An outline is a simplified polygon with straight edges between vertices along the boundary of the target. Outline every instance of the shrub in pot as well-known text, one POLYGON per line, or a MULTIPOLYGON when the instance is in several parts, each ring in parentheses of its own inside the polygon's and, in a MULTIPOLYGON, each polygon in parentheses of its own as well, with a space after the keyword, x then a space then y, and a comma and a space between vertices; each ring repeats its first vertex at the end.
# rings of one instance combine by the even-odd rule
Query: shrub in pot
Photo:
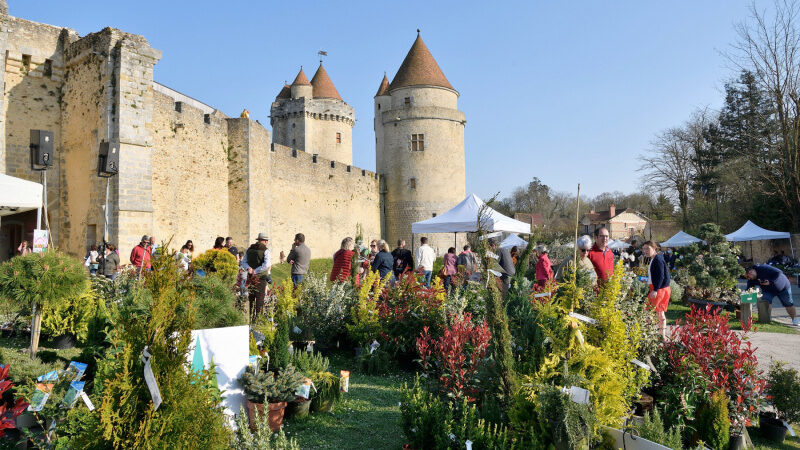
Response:
POLYGON ((771 402, 775 409, 775 413, 762 413, 760 417, 760 429, 764 435, 778 442, 783 442, 787 430, 782 421, 789 423, 796 423, 800 421, 800 374, 797 370, 787 366, 781 362, 775 362, 770 368, 767 378, 768 387, 766 391, 771 402))
POLYGON ((340 377, 332 373, 326 371, 322 372, 311 373, 310 378, 312 379, 317 390, 315 394, 312 398, 311 411, 331 412, 336 403, 342 398, 342 393, 340 389, 340 377))
POLYGON ((240 379, 247 399, 247 407, 250 419, 250 425, 254 432, 256 416, 264 413, 264 406, 266 402, 270 427, 275 431, 279 430, 283 420, 284 410, 288 402, 295 398, 295 392, 305 377, 289 364, 287 367, 281 370, 277 376, 271 372, 255 371, 252 367, 248 367, 240 379))

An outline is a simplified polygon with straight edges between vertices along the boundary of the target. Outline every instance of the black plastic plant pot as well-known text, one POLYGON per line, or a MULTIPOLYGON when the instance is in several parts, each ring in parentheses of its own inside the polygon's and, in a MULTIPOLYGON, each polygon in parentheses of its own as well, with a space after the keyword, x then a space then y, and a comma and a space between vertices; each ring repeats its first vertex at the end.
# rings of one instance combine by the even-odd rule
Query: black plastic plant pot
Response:
POLYGON ((772 414, 761 414, 759 417, 759 429, 761 436, 773 442, 781 443, 783 442, 788 431, 783 422, 779 420, 772 414))

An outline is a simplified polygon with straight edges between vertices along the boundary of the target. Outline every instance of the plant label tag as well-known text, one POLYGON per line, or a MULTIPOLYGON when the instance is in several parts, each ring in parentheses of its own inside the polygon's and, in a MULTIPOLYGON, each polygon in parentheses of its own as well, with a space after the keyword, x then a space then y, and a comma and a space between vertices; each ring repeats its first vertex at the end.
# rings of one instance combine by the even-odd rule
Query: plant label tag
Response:
POLYGON ((340 370, 340 390, 345 393, 349 392, 349 385, 350 371, 342 370, 340 370))
POLYGON ((535 294, 534 297, 535 298, 550 297, 551 295, 551 293, 549 292, 545 292, 543 293, 535 294))
POLYGON ((152 400, 154 404, 154 410, 157 410, 162 402, 160 391, 153 373, 150 361, 151 355, 148 350, 149 347, 144 347, 142 354, 141 359, 144 364, 144 370, 143 370, 145 381, 150 392, 152 400))
POLYGON ((795 437, 795 433, 792 427, 784 420, 782 420, 783 425, 785 426, 792 437, 795 437))
POLYGON ((488 269, 488 272, 492 274, 496 277, 500 277, 503 275, 499 272, 491 269, 488 269))
POLYGON ((643 362, 635 358, 631 360, 631 362, 641 368, 645 369, 649 371, 652 371, 652 368, 650 366, 643 362))
POLYGON ((36 412, 41 411, 44 406, 49 398, 50 394, 43 391, 37 388, 31 397, 31 400, 27 410, 29 411, 36 412))
POLYGON ((590 324, 596 324, 597 322, 596 320, 587 316, 577 313, 573 312, 569 312, 569 317, 571 317, 590 324))
POLYGON ((314 345, 315 341, 308 341, 307 345, 306 350, 308 353, 313 353, 314 349, 314 345))
POLYGON ((298 335, 302 333, 302 329, 300 329, 296 324, 293 328, 294 333, 298 334, 298 335))
POLYGON ((570 398, 573 402, 581 404, 588 404, 590 395, 589 391, 585 389, 576 386, 572 386, 568 388, 562 388, 562 392, 566 393, 570 398))
POLYGON ((581 331, 579 328, 576 332, 576 337, 581 345, 584 345, 585 341, 581 331))
POLYGON ((370 354, 373 354, 374 352, 380 345, 376 340, 373 340, 372 344, 370 346, 370 354))
POLYGON ((471 440, 467 440, 466 442, 465 440, 465 449, 468 450, 472 450, 472 448, 473 442, 471 440))
POLYGON ((86 405, 89 410, 89 411, 93 411, 95 409, 93 404, 87 394, 83 391, 82 391, 80 395, 83 401, 86 405))

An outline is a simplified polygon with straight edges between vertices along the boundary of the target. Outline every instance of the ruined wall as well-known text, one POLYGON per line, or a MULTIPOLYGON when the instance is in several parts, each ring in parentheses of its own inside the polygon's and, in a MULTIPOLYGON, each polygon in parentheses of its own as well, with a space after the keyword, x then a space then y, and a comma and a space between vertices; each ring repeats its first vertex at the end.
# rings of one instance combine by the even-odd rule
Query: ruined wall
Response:
POLYGON ((295 233, 304 233, 313 258, 329 258, 340 246, 341 240, 348 236, 355 237, 357 225, 362 225, 365 239, 380 238, 380 219, 378 181, 374 172, 359 169, 340 164, 318 157, 315 162, 311 154, 275 144, 271 153, 270 174, 270 235, 273 260, 277 261, 279 251, 289 252, 295 233))
POLYGON ((202 251, 213 246, 216 236, 226 236, 229 228, 229 169, 228 165, 229 155, 228 128, 225 116, 220 113, 206 115, 203 111, 182 102, 180 106, 181 111, 176 111, 175 99, 157 91, 154 95, 153 124, 153 200, 154 222, 152 232, 158 240, 172 239, 172 246, 176 251, 189 239, 193 240, 196 249, 202 251))
POLYGON ((0 171, 9 175, 42 183, 42 173, 30 170, 30 129, 50 130, 54 132, 54 146, 56 157, 53 167, 47 171, 49 213, 52 235, 58 244, 62 222, 59 215, 60 205, 59 193, 62 180, 59 174, 64 164, 62 138, 61 95, 64 73, 64 46, 71 40, 78 39, 75 31, 2 15, 3 30, 0 34, 0 42, 5 48, 4 73, 4 90, 0 128, 3 141, 0 145, 0 171))

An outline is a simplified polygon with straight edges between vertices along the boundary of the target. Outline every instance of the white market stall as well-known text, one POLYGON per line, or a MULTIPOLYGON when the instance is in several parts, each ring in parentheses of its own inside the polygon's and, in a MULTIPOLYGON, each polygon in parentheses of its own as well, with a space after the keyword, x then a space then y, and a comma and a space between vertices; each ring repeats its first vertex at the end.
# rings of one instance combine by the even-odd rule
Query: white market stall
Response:
POLYGON ((613 250, 620 249, 625 249, 631 247, 632 245, 628 243, 621 240, 614 240, 616 241, 612 241, 608 244, 608 248, 613 250))
POLYGON ((520 248, 524 248, 528 246, 528 242, 521 238, 516 234, 513 233, 508 236, 500 243, 499 248, 512 248, 516 246, 520 248))
POLYGON ((789 240, 792 257, 794 257, 794 252, 791 240, 791 236, 789 232, 781 232, 768 230, 761 227, 748 220, 741 228, 725 236, 728 241, 735 242, 741 242, 761 240, 790 239, 789 240))
MULTIPOLYGON (((478 214, 485 203, 474 194, 470 194, 461 202, 446 212, 430 219, 418 222, 412 223, 412 234, 443 233, 478 232, 478 214)), ((530 234, 530 224, 507 217, 491 208, 487 208, 481 225, 485 232, 506 232, 530 234)))
POLYGON ((0 216, 15 214, 41 208, 43 204, 43 188, 42 184, 10 176, 4 174, 0 174, 0 216))
POLYGON ((695 243, 701 242, 701 239, 700 239, 682 231, 680 231, 659 245, 663 247, 675 248, 682 247, 695 243))

